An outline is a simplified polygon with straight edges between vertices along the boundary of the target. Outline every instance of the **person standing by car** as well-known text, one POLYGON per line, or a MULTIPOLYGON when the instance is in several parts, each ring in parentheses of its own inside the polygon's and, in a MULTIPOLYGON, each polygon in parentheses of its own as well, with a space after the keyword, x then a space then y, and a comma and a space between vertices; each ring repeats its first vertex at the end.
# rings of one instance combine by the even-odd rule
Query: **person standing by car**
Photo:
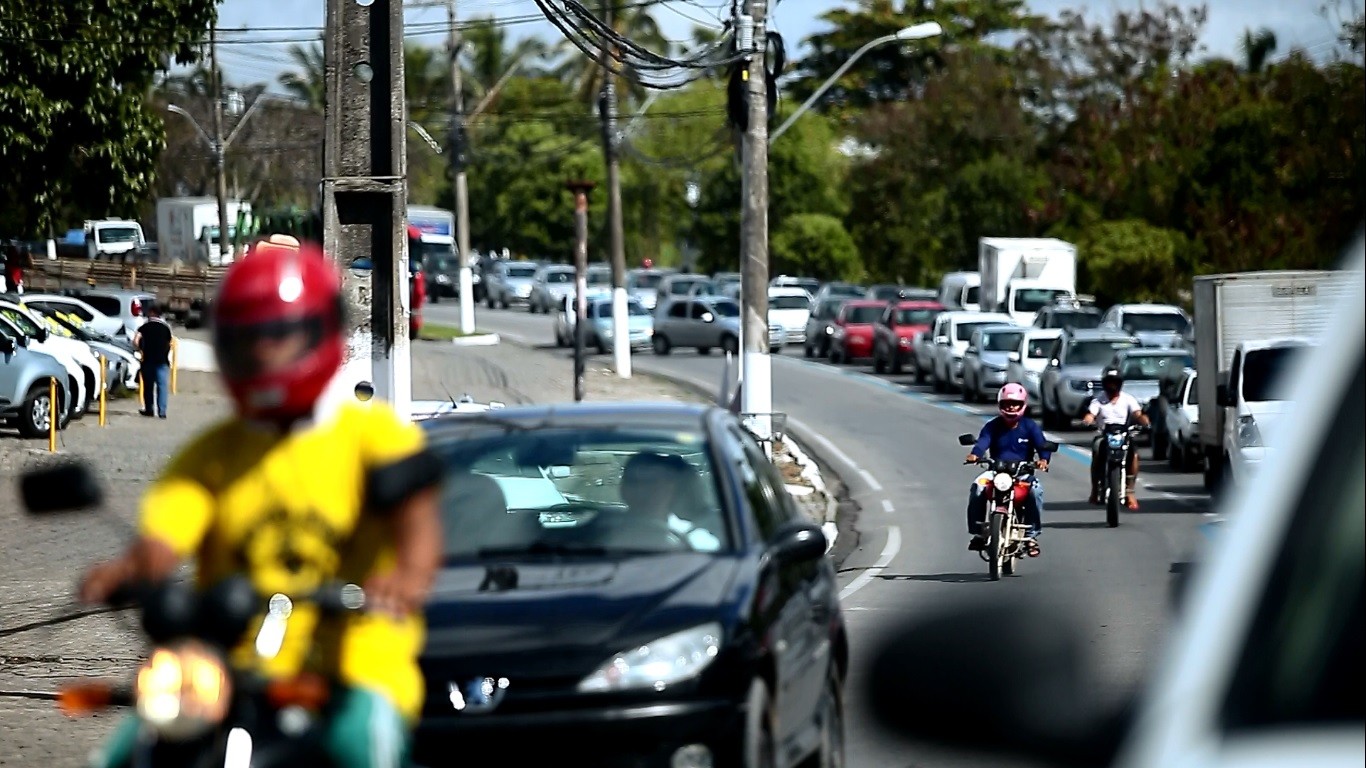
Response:
POLYGON ((147 318, 134 335, 134 345, 141 354, 141 374, 143 385, 143 399, 141 415, 148 417, 156 415, 163 419, 167 419, 170 371, 170 357, 174 334, 169 324, 162 318, 159 310, 154 304, 146 308, 147 318))

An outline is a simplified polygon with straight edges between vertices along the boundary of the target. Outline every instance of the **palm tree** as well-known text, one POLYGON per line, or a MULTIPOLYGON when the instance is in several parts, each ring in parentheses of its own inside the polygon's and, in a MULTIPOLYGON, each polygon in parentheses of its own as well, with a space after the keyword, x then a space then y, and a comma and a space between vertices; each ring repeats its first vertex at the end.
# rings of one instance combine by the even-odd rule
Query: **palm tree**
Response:
POLYGON ((450 80, 445 51, 438 47, 409 45, 404 48, 405 93, 410 119, 424 124, 434 115, 447 113, 450 98, 450 80))
POLYGON ((1270 56, 1277 49, 1277 40, 1275 34, 1270 29, 1264 28, 1254 34, 1250 29, 1245 31, 1241 45, 1244 56, 1244 65, 1247 72, 1251 74, 1258 74, 1263 70, 1270 56))
POLYGON ((289 55, 298 69, 284 73, 278 78, 278 82, 294 97, 316 111, 322 112, 325 106, 326 92, 324 77, 324 51, 321 43, 313 43, 308 46, 292 45, 289 50, 289 55))
MULTIPOLYGON (((617 35, 628 38, 646 49, 667 55, 672 47, 663 34, 649 7, 643 6, 631 8, 617 8, 612 20, 612 26, 617 35)), ((575 88, 577 99, 586 104, 596 104, 604 79, 604 72, 599 61, 589 58, 576 48, 572 48, 569 59, 558 69, 558 75, 575 88)), ((644 97, 646 89, 637 79, 629 66, 614 63, 614 67, 624 73, 624 95, 638 102, 644 97)))

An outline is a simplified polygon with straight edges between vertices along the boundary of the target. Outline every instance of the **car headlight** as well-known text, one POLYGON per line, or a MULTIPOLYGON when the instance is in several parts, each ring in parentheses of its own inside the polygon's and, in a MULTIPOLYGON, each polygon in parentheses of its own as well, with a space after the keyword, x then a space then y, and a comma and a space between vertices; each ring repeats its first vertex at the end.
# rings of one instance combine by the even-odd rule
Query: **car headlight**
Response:
POLYGON ((1010 489, 1014 481, 1013 477, 1007 473, 1002 472, 996 474, 993 479, 993 484, 996 490, 1004 492, 1010 489))
POLYGON ((156 648, 137 673, 136 688, 136 709, 139 717, 165 739, 175 741, 192 739, 205 733, 224 720, 231 700, 231 677, 222 659, 210 647, 195 641, 188 641, 174 645, 156 648))
POLYGON ((663 690, 666 686, 693 678, 702 672, 718 655, 721 643, 722 628, 719 623, 712 622, 671 634, 632 649, 618 653, 577 684, 579 692, 604 692, 648 688, 663 690))

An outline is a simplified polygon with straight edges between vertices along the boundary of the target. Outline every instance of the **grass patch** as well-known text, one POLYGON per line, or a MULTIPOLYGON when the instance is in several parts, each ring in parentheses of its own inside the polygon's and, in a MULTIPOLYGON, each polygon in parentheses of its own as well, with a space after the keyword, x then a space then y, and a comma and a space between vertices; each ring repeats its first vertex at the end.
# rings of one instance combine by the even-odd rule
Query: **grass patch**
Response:
POLYGON ((486 331, 477 330, 469 334, 464 333, 457 327, 432 323, 423 324, 418 339, 432 341, 446 341, 471 336, 488 335, 486 331))

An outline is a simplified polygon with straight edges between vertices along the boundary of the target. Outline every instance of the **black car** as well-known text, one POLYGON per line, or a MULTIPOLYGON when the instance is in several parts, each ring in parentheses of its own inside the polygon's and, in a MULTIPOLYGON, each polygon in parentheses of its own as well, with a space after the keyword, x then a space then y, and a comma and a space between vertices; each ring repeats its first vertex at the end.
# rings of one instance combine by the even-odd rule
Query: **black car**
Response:
POLYGON ((577 404, 517 407, 423 421, 431 444, 448 468, 443 503, 446 560, 427 609, 428 637, 421 661, 427 693, 414 748, 416 763, 432 768, 474 764, 681 768, 842 764, 844 679, 849 646, 822 528, 803 517, 758 441, 730 413, 715 407, 674 404, 577 404))

